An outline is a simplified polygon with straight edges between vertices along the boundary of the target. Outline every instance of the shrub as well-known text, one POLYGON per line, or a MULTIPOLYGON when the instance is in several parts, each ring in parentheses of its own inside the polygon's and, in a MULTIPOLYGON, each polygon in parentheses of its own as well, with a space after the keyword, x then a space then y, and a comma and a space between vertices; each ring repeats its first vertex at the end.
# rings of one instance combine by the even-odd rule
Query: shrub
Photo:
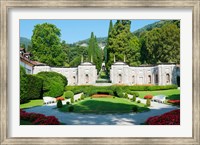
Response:
POLYGON ((141 103, 141 101, 139 100, 137 100, 137 103, 141 103))
POLYGON ((62 108, 63 105, 61 100, 58 100, 57 103, 57 108, 62 108))
POLYGON ((63 96, 67 99, 72 98, 74 95, 75 94, 71 91, 68 91, 64 92, 63 96))
POLYGON ((28 80, 25 70, 21 65, 20 67, 20 104, 25 103, 27 103, 29 101, 28 94, 28 88, 27 83, 28 85, 28 80))
POLYGON ((74 111, 74 107, 72 106, 73 105, 69 106, 68 110, 70 111, 68 112, 73 112, 74 111))
POLYGON ((151 106, 151 99, 147 99, 146 102, 146 104, 148 107, 151 106))
POLYGON ((56 101, 61 100, 61 101, 65 99, 62 97, 57 97, 56 100, 58 100, 56 101))
POLYGON ((66 77, 61 74, 54 72, 41 72, 37 74, 36 75, 36 76, 41 78, 42 80, 43 78, 43 96, 49 96, 53 97, 60 96, 63 94, 66 84, 67 86, 67 81, 66 77))
POLYGON ((137 106, 133 106, 132 109, 133 112, 138 112, 138 107, 137 106))
POLYGON ((153 96, 149 94, 145 96, 144 95, 144 99, 152 99, 153 97, 153 96))
POLYGON ((28 113, 22 110, 20 110, 20 119, 24 120, 29 121, 34 125, 59 125, 60 123, 56 117, 52 116, 46 116, 42 114, 34 113, 28 113))
POLYGON ((35 75, 31 75, 29 74, 27 75, 28 81, 27 85, 28 89, 28 97, 30 100, 33 99, 37 99, 42 98, 42 92, 43 84, 43 80, 35 75))
POLYGON ((71 103, 68 101, 67 100, 66 105, 69 105, 71 103))
POLYGON ((168 103, 171 103, 175 105, 180 105, 180 100, 168 100, 168 103))
POLYGON ((147 119, 146 124, 149 125, 180 125, 180 109, 176 110, 174 110, 163 114, 159 116, 154 116, 147 119))
POLYGON ((128 99, 129 98, 127 93, 125 93, 124 98, 128 99))
POLYGON ((115 96, 113 96, 113 99, 115 99, 115 96))
POLYGON ((78 100, 75 100, 75 102, 78 102, 78 100))
POLYGON ((136 100, 136 96, 133 96, 132 101, 135 102, 136 100))
POLYGON ((81 100, 84 100, 85 97, 83 93, 81 96, 81 100))

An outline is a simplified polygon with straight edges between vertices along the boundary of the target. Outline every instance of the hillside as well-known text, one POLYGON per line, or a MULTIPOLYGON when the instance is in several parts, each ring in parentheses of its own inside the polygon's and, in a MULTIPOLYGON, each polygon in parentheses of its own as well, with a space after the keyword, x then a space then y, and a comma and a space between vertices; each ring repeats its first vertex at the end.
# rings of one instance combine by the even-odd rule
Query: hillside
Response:
POLYGON ((156 22, 145 26, 133 32, 133 34, 137 36, 138 38, 142 32, 149 31, 153 29, 154 28, 160 28, 164 25, 168 23, 172 23, 176 24, 180 29, 180 21, 174 20, 163 20, 156 22))
MULTIPOLYGON (((153 29, 154 28, 160 28, 165 24, 170 23, 174 23, 180 27, 180 21, 174 20, 163 20, 156 22, 145 26, 133 32, 132 33, 138 37, 139 37, 142 32, 149 31, 153 29)), ((106 45, 107 37, 100 37, 96 39, 98 40, 97 41, 100 47, 101 46, 103 45, 104 46, 106 45)), ((80 45, 84 44, 85 45, 89 43, 89 37, 88 39, 82 40, 75 43, 76 45, 80 45)))
POLYGON ((27 49, 28 45, 31 45, 31 40, 27 38, 23 37, 20 37, 20 47, 23 43, 27 49))

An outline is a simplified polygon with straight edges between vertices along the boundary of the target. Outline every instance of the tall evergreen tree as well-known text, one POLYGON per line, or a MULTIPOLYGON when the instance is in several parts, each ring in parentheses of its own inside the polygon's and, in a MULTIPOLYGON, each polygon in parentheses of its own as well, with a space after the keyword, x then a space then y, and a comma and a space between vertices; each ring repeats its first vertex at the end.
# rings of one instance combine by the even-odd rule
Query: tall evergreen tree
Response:
MULTIPOLYGON (((113 27, 113 25, 112 20, 110 20, 108 33, 107 44, 110 37, 113 27)), ((107 50, 108 44, 105 46, 104 51, 104 59, 107 64, 108 59, 108 55, 107 50)))
POLYGON ((92 31, 91 36, 89 41, 88 52, 88 56, 90 61, 94 61, 93 62, 96 66, 98 72, 100 71, 102 62, 102 51, 100 47, 99 48, 97 40, 96 38, 93 32, 92 31), (94 60, 91 60, 92 59, 94 60))
POLYGON ((133 65, 136 66, 140 64, 140 47, 138 38, 134 36, 133 35, 130 31, 131 21, 127 20, 117 20, 110 34, 108 41, 107 50, 108 56, 108 60, 106 64, 107 69, 109 70, 114 60, 113 61, 114 55, 117 62, 118 61, 124 61, 124 57, 126 57, 126 61, 129 65, 133 65))

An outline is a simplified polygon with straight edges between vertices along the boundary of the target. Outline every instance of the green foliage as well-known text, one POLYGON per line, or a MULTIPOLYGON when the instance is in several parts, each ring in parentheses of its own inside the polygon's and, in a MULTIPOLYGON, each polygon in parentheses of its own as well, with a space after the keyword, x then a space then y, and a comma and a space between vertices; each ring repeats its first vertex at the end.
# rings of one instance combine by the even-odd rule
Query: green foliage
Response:
POLYGON ((43 96, 49 96, 54 97, 61 96, 63 94, 66 84, 67 86, 67 81, 66 77, 61 74, 54 72, 41 72, 36 75, 36 76, 41 78, 42 80, 43 78, 43 96))
POLYGON ((147 99, 146 102, 146 104, 148 107, 151 106, 151 99, 147 99))
POLYGON ((98 72, 100 71, 101 67, 101 66, 103 59, 102 60, 103 55, 102 51, 99 47, 95 36, 94 35, 93 31, 91 34, 91 37, 89 41, 88 51, 88 55, 89 59, 93 59, 93 63, 96 65, 97 71, 98 72))
POLYGON ((35 75, 27 75, 28 81, 27 85, 28 89, 28 96, 27 96, 30 100, 34 99, 38 99, 42 98, 42 92, 43 84, 43 80, 35 75))
POLYGON ((20 68, 20 104, 25 103, 27 103, 29 101, 28 94, 28 85, 27 87, 28 82, 28 78, 26 74, 25 70, 21 65, 20 68))
POLYGON ((72 106, 69 106, 68 110, 69 112, 73 112, 74 110, 74 106, 70 105, 72 106))
POLYGON ((62 108, 63 105, 61 100, 58 100, 57 103, 57 108, 62 108))
POLYGON ((134 103, 136 100, 136 96, 134 94, 132 100, 134 103))
POLYGON ((125 93, 124 98, 128 99, 129 98, 127 93, 125 93))
POLYGON ((136 105, 132 106, 132 111, 134 112, 138 112, 138 106, 134 106, 136 105))
POLYGON ((54 66, 62 66, 64 65, 65 55, 62 48, 60 41, 60 35, 61 37, 60 29, 58 29, 55 25, 47 23, 42 23, 44 24, 39 24, 35 25, 33 32, 32 39, 31 37, 32 47, 31 52, 33 55, 33 59, 47 64, 47 65, 54 66))
MULTIPOLYGON (((73 95, 70 99, 71 103, 74 103, 74 97, 73 95)), ((75 101, 77 101, 76 99, 75 101)))
POLYGON ((114 61, 114 55, 116 60, 117 61, 123 61, 125 56, 126 60, 126 62, 130 65, 134 66, 138 66, 140 63, 140 46, 138 38, 133 35, 130 31, 130 29, 131 21, 127 20, 117 20, 117 21, 109 34, 106 49, 107 47, 107 54, 108 60, 106 64, 107 71, 108 69, 109 71, 110 67, 114 61))
POLYGON ((141 103, 140 99, 139 101, 138 99, 137 103, 141 103))
POLYGON ((81 100, 84 100, 85 96, 83 93, 81 96, 81 100))
POLYGON ((67 99, 72 98, 74 95, 75 94, 71 91, 68 91, 64 92, 64 97, 67 99))
POLYGON ((142 63, 154 64, 163 63, 180 63, 180 28, 176 27, 178 26, 174 24, 166 24, 159 28, 155 28, 150 31, 145 32, 141 37, 141 55, 143 56, 141 59, 142 63))

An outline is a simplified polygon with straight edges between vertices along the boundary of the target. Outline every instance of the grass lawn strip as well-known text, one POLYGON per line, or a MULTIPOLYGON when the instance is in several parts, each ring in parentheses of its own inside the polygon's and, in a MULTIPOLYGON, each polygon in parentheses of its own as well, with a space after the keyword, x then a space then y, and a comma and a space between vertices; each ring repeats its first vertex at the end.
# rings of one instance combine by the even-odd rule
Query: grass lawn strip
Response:
POLYGON ((39 100, 30 100, 30 102, 24 104, 20 104, 20 109, 31 108, 31 107, 42 106, 43 104, 43 100, 41 99, 37 99, 39 100))
MULTIPOLYGON (((78 102, 77 102, 73 104, 74 108, 74 112, 77 113, 94 113, 98 114, 111 113, 128 113, 132 112, 132 107, 134 106, 138 106, 138 112, 149 111, 149 107, 148 109, 145 104, 140 103, 132 102, 130 100, 122 98, 117 98, 118 97, 114 98, 96 98, 90 99, 92 98, 86 98, 85 100, 78 102)), ((58 110, 65 112, 68 112, 68 107, 71 105, 64 105, 63 107, 58 110)))
POLYGON ((157 95, 164 95, 169 96, 165 99, 176 100, 180 100, 180 90, 178 89, 170 89, 172 90, 167 90, 153 91, 135 91, 139 93, 139 97, 142 98, 144 98, 145 95, 150 94, 154 96, 157 95))

